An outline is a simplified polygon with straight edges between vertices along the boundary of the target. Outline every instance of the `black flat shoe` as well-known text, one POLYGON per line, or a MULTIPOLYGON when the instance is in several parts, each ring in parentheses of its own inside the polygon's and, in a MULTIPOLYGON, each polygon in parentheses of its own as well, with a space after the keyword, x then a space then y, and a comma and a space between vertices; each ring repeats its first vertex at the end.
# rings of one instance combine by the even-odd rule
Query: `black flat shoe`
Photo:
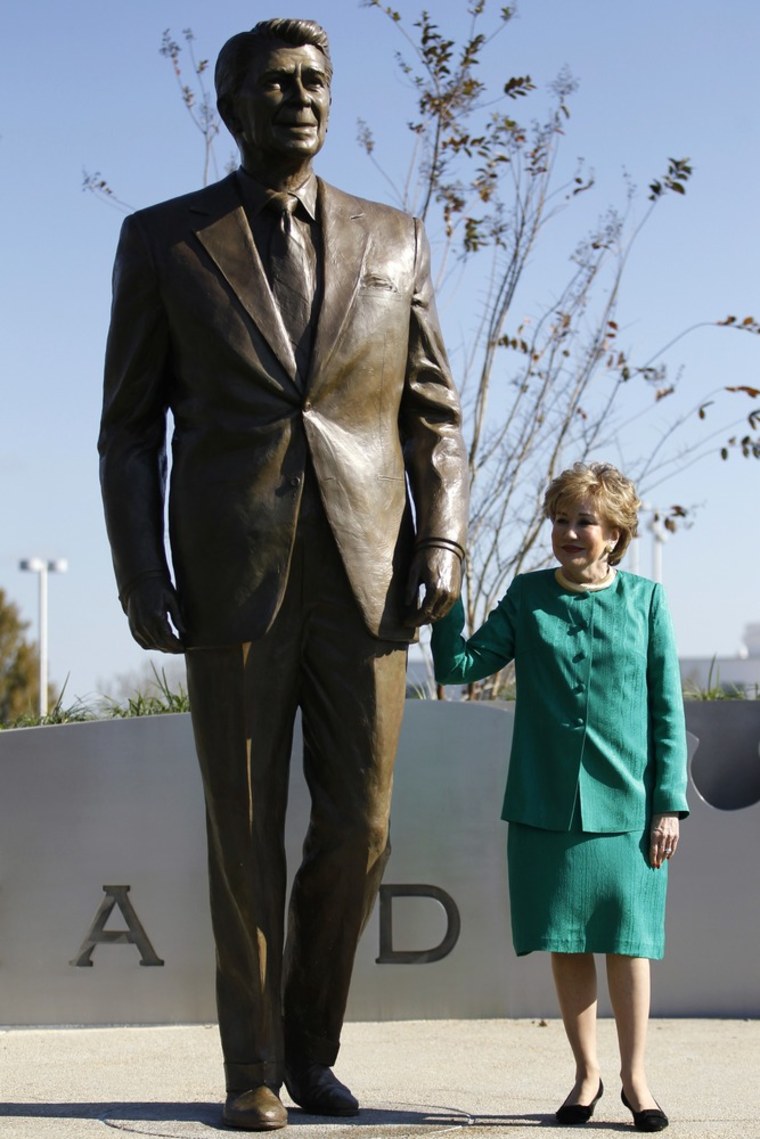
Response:
POLYGON ((656 1132, 661 1131, 668 1127, 669 1123, 668 1117, 659 1107, 652 1109, 645 1109, 641 1111, 635 1111, 629 1103, 624 1090, 621 1090, 621 1099, 624 1105, 632 1113, 635 1129, 644 1132, 656 1132))
POLYGON ((585 1124, 591 1119, 596 1105, 604 1091, 602 1080, 600 1079, 598 1090, 593 1100, 588 1105, 574 1104, 563 1104, 555 1113, 556 1120, 561 1124, 566 1125, 585 1124))

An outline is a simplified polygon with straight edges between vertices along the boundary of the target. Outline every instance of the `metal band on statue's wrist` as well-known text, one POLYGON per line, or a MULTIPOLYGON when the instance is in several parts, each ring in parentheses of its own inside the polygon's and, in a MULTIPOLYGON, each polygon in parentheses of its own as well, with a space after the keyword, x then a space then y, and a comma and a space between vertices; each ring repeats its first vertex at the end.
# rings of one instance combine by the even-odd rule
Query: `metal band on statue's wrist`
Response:
POLYGON ((460 544, 453 540, 443 538, 431 537, 417 540, 415 547, 416 549, 435 548, 445 549, 456 554, 460 561, 464 561, 466 556, 466 552, 460 544))

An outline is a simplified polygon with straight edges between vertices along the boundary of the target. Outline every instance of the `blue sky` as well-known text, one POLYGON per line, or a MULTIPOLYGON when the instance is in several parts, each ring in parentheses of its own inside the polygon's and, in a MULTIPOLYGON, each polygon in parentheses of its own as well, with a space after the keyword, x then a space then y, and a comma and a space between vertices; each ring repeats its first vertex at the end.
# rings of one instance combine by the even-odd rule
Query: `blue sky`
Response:
MULTIPOLYGON (((2 6, 0 31, 4 49, 0 125, 0 174, 4 206, 0 222, 2 332, 0 336, 0 476, 4 511, 0 539, 0 583, 36 629, 37 581, 16 567, 23 556, 68 557, 69 573, 50 579, 50 676, 60 684, 69 674, 67 698, 93 696, 115 675, 135 670, 145 657, 131 639, 116 599, 100 506, 95 448, 112 262, 122 215, 81 190, 83 168, 102 172, 121 197, 136 208, 199 186, 202 149, 177 95, 169 65, 158 53, 163 29, 193 28, 199 53, 213 59, 226 37, 269 15, 293 14, 289 8, 230 0, 215 6, 199 0, 133 0, 128 4, 88 0, 28 0, 2 6)), ((567 162, 582 155, 595 170, 597 185, 577 218, 558 218, 546 249, 532 271, 530 304, 545 303, 592 215, 623 199, 623 169, 644 185, 664 170, 668 156, 691 158, 696 172, 684 201, 664 202, 638 246, 628 274, 621 311, 627 340, 643 356, 695 321, 760 314, 756 209, 759 157, 757 44, 760 40, 760 9, 746 1, 648 0, 634 6, 600 0, 523 0, 517 17, 489 55, 485 77, 528 73, 542 86, 566 64, 580 82, 564 142, 567 162)), ((664 575, 683 655, 734 654, 746 622, 760 621, 760 529, 757 518, 760 464, 736 458, 723 464, 716 455, 685 471, 659 490, 661 503, 700 504, 695 526, 670 538, 664 551, 664 575)), ((406 163, 411 96, 395 69, 393 55, 402 44, 389 20, 351 0, 316 0, 292 11, 321 21, 331 36, 335 73, 332 123, 317 169, 327 180, 368 197, 390 200, 390 190, 356 146, 356 119, 362 117, 376 130, 378 159, 399 176, 406 163)), ((673 368, 682 364, 687 395, 730 384, 760 385, 760 338, 706 329, 686 339, 670 357, 673 368)), ((460 299, 441 296, 441 315, 456 372, 458 344, 468 336, 460 299)), ((452 15, 462 29, 461 0, 428 0, 427 7, 443 26, 452 15)), ((410 23, 418 14, 418 3, 398 0, 395 6, 410 23)), ((642 539, 641 570, 650 570, 649 539, 642 539)))

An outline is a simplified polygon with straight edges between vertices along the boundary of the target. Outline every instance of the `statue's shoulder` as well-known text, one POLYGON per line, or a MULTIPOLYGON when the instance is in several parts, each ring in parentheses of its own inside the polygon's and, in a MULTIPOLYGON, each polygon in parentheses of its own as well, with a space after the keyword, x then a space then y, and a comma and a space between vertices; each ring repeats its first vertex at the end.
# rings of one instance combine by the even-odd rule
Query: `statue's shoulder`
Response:
POLYGON ((412 230, 417 220, 410 214, 391 205, 359 197, 337 188, 319 179, 319 189, 324 208, 352 216, 365 216, 375 225, 383 225, 396 229, 412 230))
POLYGON ((165 224, 168 219, 179 219, 184 217, 213 214, 239 204, 239 195, 237 191, 236 177, 234 173, 217 182, 191 192, 137 210, 133 216, 136 220, 145 225, 151 227, 157 224, 165 224))

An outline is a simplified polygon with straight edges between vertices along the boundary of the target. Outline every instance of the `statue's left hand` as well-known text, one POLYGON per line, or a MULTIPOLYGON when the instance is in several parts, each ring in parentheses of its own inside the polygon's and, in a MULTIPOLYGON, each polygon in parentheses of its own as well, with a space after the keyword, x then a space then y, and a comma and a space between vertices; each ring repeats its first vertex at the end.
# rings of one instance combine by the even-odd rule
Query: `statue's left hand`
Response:
POLYGON ((411 623, 417 627, 437 620, 445 615, 451 608, 459 595, 461 587, 461 560, 451 549, 430 546, 418 550, 412 562, 406 593, 406 603, 409 610, 411 623), (419 596, 421 588, 424 592, 420 600, 419 596))

